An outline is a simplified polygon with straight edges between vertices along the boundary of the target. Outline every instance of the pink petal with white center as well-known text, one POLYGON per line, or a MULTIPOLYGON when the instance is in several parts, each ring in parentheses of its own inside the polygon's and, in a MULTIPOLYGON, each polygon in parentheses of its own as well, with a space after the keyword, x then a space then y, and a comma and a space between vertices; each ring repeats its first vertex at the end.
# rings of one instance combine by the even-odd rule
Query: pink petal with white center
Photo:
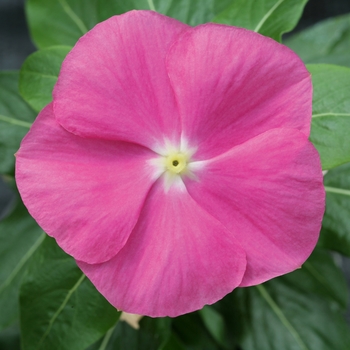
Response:
POLYGON ((54 112, 59 123, 70 132, 83 136, 134 142, 153 148, 166 138, 178 142, 181 131, 180 121, 173 91, 171 87, 165 65, 165 56, 175 37, 189 27, 175 20, 151 11, 133 11, 113 17, 97 25, 80 39, 64 61, 54 92, 54 112))
POLYGON ((197 203, 211 215, 220 221, 237 239, 247 254, 247 268, 241 286, 255 285, 277 276, 287 273, 301 266, 311 253, 318 239, 325 205, 325 197, 321 167, 318 153, 303 133, 292 129, 273 129, 231 149, 226 153, 210 160, 201 162, 201 167, 197 166, 196 174, 198 181, 185 180, 188 191, 197 203))
POLYGON ((176 316, 202 308, 206 304, 211 304, 222 298, 240 284, 246 265, 245 253, 232 235, 216 220, 199 207, 189 195, 182 182, 182 187, 172 187, 166 193, 162 181, 158 181, 150 192, 137 225, 123 249, 107 263, 93 265, 78 262, 79 266, 96 287, 112 305, 123 311, 156 317, 169 316, 176 316))
POLYGON ((168 72, 178 102, 183 125, 183 135, 190 142, 190 146, 198 146, 198 151, 195 155, 196 159, 207 159, 220 154, 239 144, 272 128, 282 127, 295 128, 309 136, 312 108, 312 88, 310 76, 303 63, 289 48, 259 34, 242 28, 213 24, 205 24, 183 33, 171 48, 167 57, 168 72))
POLYGON ((22 141, 20 149, 16 155, 16 176, 17 184, 23 200, 29 211, 46 233, 55 238, 62 249, 75 258, 90 263, 99 263, 110 259, 124 246, 137 221, 146 196, 155 180, 155 175, 147 163, 149 159, 155 156, 153 152, 141 146, 123 142, 88 139, 70 134, 55 121, 51 103, 40 113, 26 137, 22 141))

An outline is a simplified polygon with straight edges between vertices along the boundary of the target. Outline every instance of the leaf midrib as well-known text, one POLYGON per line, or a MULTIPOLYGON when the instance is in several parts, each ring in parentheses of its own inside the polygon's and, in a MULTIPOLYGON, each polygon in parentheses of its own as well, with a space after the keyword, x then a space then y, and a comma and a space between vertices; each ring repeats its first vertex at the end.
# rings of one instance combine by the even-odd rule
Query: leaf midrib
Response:
POLYGON ((44 341, 50 332, 54 323, 67 304, 69 300, 73 294, 84 280, 85 276, 83 273, 82 275, 72 288, 69 290, 65 298, 60 306, 52 317, 49 322, 48 328, 47 329, 41 338, 38 344, 38 348, 39 350, 44 341))
POLYGON ((288 320, 282 311, 269 294, 266 289, 263 285, 257 285, 256 287, 263 298, 268 304, 279 319, 281 322, 287 329, 291 334, 302 350, 310 350, 304 342, 297 331, 293 326, 288 320))
POLYGON ((42 233, 39 237, 34 243, 28 250, 27 252, 18 263, 12 271, 10 275, 8 277, 3 283, 0 287, 0 295, 4 289, 10 284, 22 268, 24 265, 34 253, 36 250, 40 245, 44 239, 46 235, 45 233, 42 233))
POLYGON ((88 29, 83 22, 76 14, 65 0, 59 0, 59 2, 62 7, 64 11, 71 19, 77 26, 82 33, 84 35, 87 31, 88 33, 88 29))
POLYGON ((254 32, 258 32, 267 20, 272 14, 285 0, 280 0, 276 2, 271 8, 263 17, 257 25, 254 30, 254 32))
POLYGON ((341 188, 338 188, 329 186, 325 186, 326 193, 327 192, 343 195, 348 196, 350 196, 350 190, 345 189, 341 188))
POLYGON ((24 127, 29 129, 30 128, 32 124, 12 117, 8 117, 3 115, 0 115, 0 121, 2 121, 10 124, 24 127))
POLYGON ((156 11, 156 10, 153 0, 147 0, 149 8, 151 9, 149 10, 155 11, 156 11))
POLYGON ((321 113, 313 114, 312 117, 313 118, 325 117, 330 116, 341 116, 350 117, 350 113, 345 113, 329 112, 324 112, 326 113, 321 113))

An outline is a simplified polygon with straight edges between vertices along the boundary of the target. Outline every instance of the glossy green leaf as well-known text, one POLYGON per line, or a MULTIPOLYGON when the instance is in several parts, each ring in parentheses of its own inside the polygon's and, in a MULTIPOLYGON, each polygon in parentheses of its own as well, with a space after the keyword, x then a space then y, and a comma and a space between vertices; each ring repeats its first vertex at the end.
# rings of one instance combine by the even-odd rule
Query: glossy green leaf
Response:
POLYGON ((350 331, 343 316, 344 308, 347 302, 346 283, 339 270, 326 252, 316 250, 307 263, 300 269, 290 274, 275 279, 255 287, 237 289, 220 303, 221 308, 231 332, 235 333, 243 350, 327 350, 331 349, 346 350, 350 348, 350 331))
POLYGON ((349 140, 350 120, 350 100, 349 96, 350 86, 350 68, 323 64, 307 66, 312 75, 312 79, 314 91, 313 100, 313 113, 311 133, 310 138, 320 154, 323 169, 329 169, 339 165, 350 161, 350 144, 349 140))
POLYGON ((30 259, 43 240, 44 234, 29 214, 19 198, 17 198, 16 206, 10 215, 0 222, 0 311, 0 329, 7 327, 18 319, 19 311, 18 302, 19 294, 19 290, 22 278, 30 259))
POLYGON ((319 245, 320 245, 329 249, 335 250, 347 255, 350 256, 350 163, 349 163, 331 170, 327 173, 324 179, 326 194, 326 210, 323 222, 319 245))
POLYGON ((301 16, 307 0, 236 0, 231 2, 231 6, 215 17, 214 22, 222 23, 246 28, 270 37, 280 42, 282 34, 291 31, 297 24, 301 16))
POLYGON ((77 266, 73 258, 67 255, 60 249, 52 238, 46 237, 44 242, 33 257, 22 285, 20 293, 21 326, 22 336, 22 346, 24 350, 44 350, 48 349, 53 350, 82 350, 99 339, 117 322, 120 313, 107 302, 80 270, 77 266))
POLYGON ((64 45, 73 46, 77 40, 97 23, 96 0, 28 0, 26 3, 26 9, 27 19, 31 36, 34 42, 38 48, 43 48, 55 45, 64 45))
POLYGON ((54 46, 56 47, 51 47, 35 52, 27 58, 21 68, 20 73, 19 89, 22 96, 31 107, 38 112, 45 106, 52 101, 52 91, 58 77, 62 62, 71 49, 69 46, 54 46))
POLYGON ((13 173, 15 160, 14 154, 19 149, 20 142, 29 129, 35 118, 35 113, 23 100, 18 91, 18 72, 11 71, 13 72, 1 72, 0 75, 0 173, 13 173))
POLYGON ((320 22, 315 25, 300 32, 285 41, 285 44, 293 50, 302 58, 305 63, 330 63, 350 67, 350 14, 342 16, 328 19, 320 22))
MULTIPOLYGON (((170 338, 171 330, 171 318, 157 318, 153 319, 148 317, 143 317, 140 322, 140 328, 136 330, 123 321, 119 321, 114 328, 108 331, 106 335, 98 342, 86 350, 122 350, 126 349, 131 350, 166 350, 165 346, 170 338)), ((181 348, 172 348, 175 350, 181 350, 181 348)))
POLYGON ((230 349, 230 346, 227 340, 227 331, 225 326, 225 322, 221 314, 215 310, 212 306, 207 305, 199 311, 199 313, 207 329, 212 336, 223 348, 230 349))
POLYGON ((123 13, 134 9, 153 10, 166 15, 177 19, 182 22, 186 23, 193 26, 203 23, 212 21, 215 16, 229 6, 232 2, 232 0, 154 0, 135 0, 125 1, 103 0, 98 0, 98 6, 99 20, 104 20, 114 15, 123 13))

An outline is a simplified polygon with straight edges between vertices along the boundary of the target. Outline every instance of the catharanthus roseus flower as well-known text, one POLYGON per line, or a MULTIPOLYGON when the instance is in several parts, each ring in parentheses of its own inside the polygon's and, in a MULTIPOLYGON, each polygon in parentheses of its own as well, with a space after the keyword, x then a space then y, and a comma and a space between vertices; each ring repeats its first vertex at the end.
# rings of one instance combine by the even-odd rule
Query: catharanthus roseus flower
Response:
POLYGON ((310 130, 312 89, 309 74, 300 59, 288 48, 256 33, 240 28, 214 24, 207 24, 192 28, 173 19, 148 11, 133 11, 101 23, 81 38, 64 61, 53 95, 53 102, 40 113, 17 153, 17 182, 24 202, 33 216, 41 226, 65 251, 76 259, 79 266, 102 294, 117 308, 132 313, 154 316, 174 316, 192 311, 218 300, 238 286, 255 285, 300 267, 317 243, 324 207, 324 193, 320 163, 317 152, 308 140, 310 130))

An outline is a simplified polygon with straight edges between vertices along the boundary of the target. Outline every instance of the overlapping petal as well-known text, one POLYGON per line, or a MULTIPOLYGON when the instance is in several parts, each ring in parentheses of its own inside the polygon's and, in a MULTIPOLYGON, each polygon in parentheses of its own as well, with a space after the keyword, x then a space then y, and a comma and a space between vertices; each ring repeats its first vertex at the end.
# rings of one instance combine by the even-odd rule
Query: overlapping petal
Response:
POLYGON ((98 263, 108 260, 123 247, 138 219, 145 198, 155 179, 155 174, 147 163, 155 154, 144 147, 123 142, 115 142, 82 138, 69 133, 56 122, 52 112, 51 103, 38 116, 30 131, 24 139, 17 154, 16 171, 17 184, 23 200, 29 211, 46 233, 54 237, 63 249, 77 259, 91 263, 98 263))
POLYGON ((190 194, 199 205, 223 224, 227 229, 233 233, 247 254, 247 268, 241 286, 247 286, 257 284, 300 267, 310 254, 318 239, 324 208, 324 189, 320 161, 317 152, 305 135, 294 129, 273 129, 250 140, 213 159, 197 164, 197 173, 198 181, 186 180, 186 186, 190 194))
POLYGON ((220 299, 240 284, 246 265, 245 253, 230 232, 214 218, 210 216, 190 197, 185 188, 173 187, 166 193, 162 181, 158 181, 153 188, 148 197, 137 225, 123 249, 116 256, 106 263, 94 265, 78 262, 79 266, 96 287, 100 290, 110 303, 116 307, 127 312, 153 316, 175 316, 196 310, 207 304, 211 304, 220 299))
POLYGON ((167 65, 170 78, 178 102, 182 120, 183 136, 194 146, 198 147, 196 159, 207 159, 222 153, 234 146, 244 142, 272 128, 281 127, 296 128, 308 136, 310 131, 311 113, 311 99, 312 89, 310 75, 301 60, 288 48, 268 38, 242 28, 213 24, 205 24, 182 33, 169 51, 167 58, 167 65))
POLYGON ((54 112, 59 123, 68 130, 78 135, 108 139, 132 141, 154 149, 166 139, 177 142, 181 131, 180 122, 173 91, 170 84, 165 63, 165 55, 178 34, 190 27, 182 23, 151 11, 132 11, 125 14, 113 17, 99 24, 80 39, 63 63, 57 83, 54 90, 54 112))

